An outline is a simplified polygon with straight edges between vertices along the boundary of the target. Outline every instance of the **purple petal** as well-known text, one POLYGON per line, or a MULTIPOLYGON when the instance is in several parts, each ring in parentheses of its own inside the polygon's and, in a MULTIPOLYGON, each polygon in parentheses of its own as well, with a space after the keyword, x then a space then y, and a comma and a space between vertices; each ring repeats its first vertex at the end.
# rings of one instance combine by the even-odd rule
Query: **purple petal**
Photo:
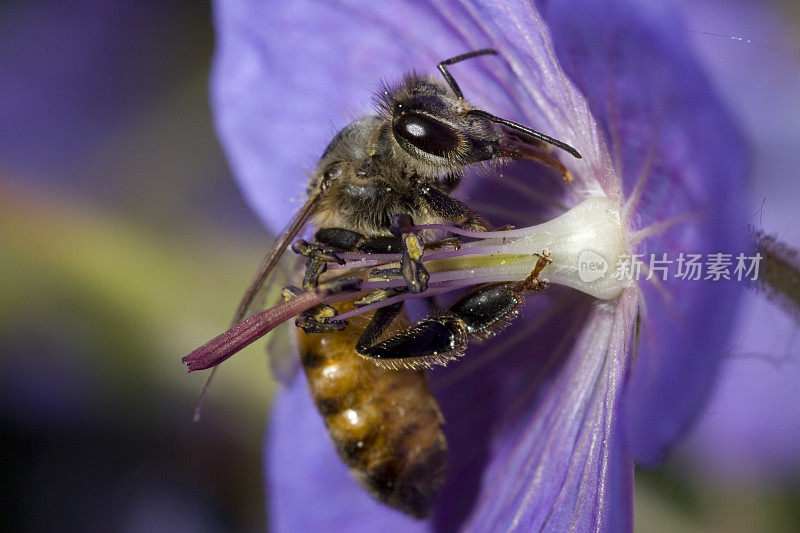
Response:
POLYGON ((722 366, 719 385, 696 427, 679 450, 700 469, 731 480, 795 479, 800 468, 800 405, 797 401, 797 393, 800 382, 800 330, 793 318, 786 316, 782 309, 764 299, 760 294, 750 293, 744 298, 738 314, 736 333, 733 338, 731 353, 722 366))
POLYGON ((690 41, 710 75, 717 89, 743 128, 753 153, 751 177, 748 181, 748 223, 769 233, 774 233, 787 243, 800 244, 800 227, 795 222, 796 199, 800 189, 800 181, 791 178, 800 166, 800 153, 796 148, 800 143, 800 108, 797 88, 800 83, 800 65, 796 59, 800 53, 800 39, 794 26, 782 13, 771 10, 766 5, 726 0, 682 3, 687 15, 690 41))
MULTIPOLYGON (((622 173, 626 197, 630 197, 642 172, 647 176, 635 223, 640 228, 687 213, 701 216, 697 223, 681 225, 645 240, 641 253, 683 252, 702 253, 746 251, 742 199, 745 148, 732 121, 717 99, 686 44, 675 36, 685 33, 670 3, 614 2, 550 2, 544 10, 566 71, 584 91, 613 148, 616 168, 622 173)), ((663 283, 667 298, 652 284, 643 284, 644 301, 641 349, 632 373, 626 407, 630 445, 637 459, 648 464, 657 461, 694 418, 712 388, 732 322, 731 309, 742 289, 734 283, 669 280, 663 283)))
POLYGON ((537 403, 531 402, 519 428, 498 442, 484 476, 482 491, 496 496, 482 498, 469 523, 468 530, 481 531, 515 530, 526 531, 629 531, 632 514, 632 468, 618 424, 622 421, 619 404, 629 362, 628 353, 636 310, 636 291, 625 291, 615 309, 600 305, 595 306, 552 385, 543 392, 537 403))

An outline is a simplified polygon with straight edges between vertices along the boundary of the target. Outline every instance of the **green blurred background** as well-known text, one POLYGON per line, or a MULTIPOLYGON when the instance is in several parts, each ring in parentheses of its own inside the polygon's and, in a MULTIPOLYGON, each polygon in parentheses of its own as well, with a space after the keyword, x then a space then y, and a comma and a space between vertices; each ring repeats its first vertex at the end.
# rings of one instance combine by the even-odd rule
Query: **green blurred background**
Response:
MULTIPOLYGON (((260 451, 269 402, 276 386, 270 376, 263 342, 251 347, 222 368, 209 393, 201 423, 192 423, 192 411, 205 375, 188 375, 179 358, 224 329, 270 238, 241 199, 214 134, 208 100, 208 76, 214 43, 210 9, 205 3, 121 2, 34 2, 17 1, 0 4, 0 88, 3 92, 0 173, 0 452, 0 531, 263 531, 266 527, 260 451)), ((661 469, 637 474, 636 526, 638 531, 800 531, 800 491, 796 483, 731 483, 694 473, 693 468, 676 457, 661 469)))

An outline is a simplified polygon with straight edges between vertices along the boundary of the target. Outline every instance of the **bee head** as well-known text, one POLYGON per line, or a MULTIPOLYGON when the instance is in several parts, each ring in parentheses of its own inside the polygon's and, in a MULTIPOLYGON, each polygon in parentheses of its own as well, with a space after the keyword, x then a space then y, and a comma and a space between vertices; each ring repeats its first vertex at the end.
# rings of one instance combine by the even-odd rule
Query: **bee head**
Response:
POLYGON ((486 118, 469 114, 472 106, 462 99, 450 94, 447 87, 440 82, 412 74, 396 89, 383 91, 381 105, 384 117, 391 126, 391 135, 404 152, 414 158, 438 166, 459 166, 500 157, 500 135, 486 118))
POLYGON ((514 145, 520 142, 540 149, 546 144, 556 146, 579 158, 580 154, 571 146, 518 123, 497 116, 475 107, 463 98, 460 90, 454 81, 449 86, 435 79, 420 76, 412 73, 405 78, 402 84, 393 89, 385 88, 378 96, 383 118, 391 127, 391 136, 403 151, 415 159, 437 167, 454 169, 473 163, 506 157, 517 158, 514 145))

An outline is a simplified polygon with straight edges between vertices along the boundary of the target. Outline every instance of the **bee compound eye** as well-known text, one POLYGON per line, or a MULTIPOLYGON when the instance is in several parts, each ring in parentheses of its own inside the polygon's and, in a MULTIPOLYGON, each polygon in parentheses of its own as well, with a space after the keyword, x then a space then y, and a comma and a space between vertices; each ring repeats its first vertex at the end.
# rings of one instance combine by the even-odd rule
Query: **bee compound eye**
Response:
POLYGON ((452 126, 426 115, 407 111, 395 119, 393 126, 393 133, 401 144, 405 141, 418 149, 435 156, 444 157, 456 151, 460 142, 459 134, 452 126))

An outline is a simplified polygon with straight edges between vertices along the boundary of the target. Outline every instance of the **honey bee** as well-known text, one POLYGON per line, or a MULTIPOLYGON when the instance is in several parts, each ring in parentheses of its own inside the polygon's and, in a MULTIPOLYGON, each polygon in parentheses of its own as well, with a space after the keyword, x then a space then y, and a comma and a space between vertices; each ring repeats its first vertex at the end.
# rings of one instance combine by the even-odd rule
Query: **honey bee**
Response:
MULTIPOLYGON (((320 305, 300 315, 295 323, 306 333, 299 336, 300 357, 312 395, 341 459, 350 467, 354 476, 376 499, 419 519, 428 515, 445 476, 447 444, 442 428, 444 420, 430 389, 424 369, 433 364, 442 364, 463 354, 469 336, 488 336, 496 327, 514 316, 526 293, 543 287, 536 277, 547 261, 543 256, 525 282, 486 284, 468 293, 447 310, 410 326, 402 311, 402 301, 378 309, 362 324, 348 324, 336 316, 358 305, 378 301, 401 291, 425 292, 429 276, 422 260, 425 235, 407 229, 417 224, 448 224, 476 230, 488 230, 488 224, 465 204, 449 195, 459 184, 465 168, 476 163, 531 159, 556 167, 568 182, 572 178, 561 162, 545 150, 547 143, 580 158, 573 147, 515 122, 495 116, 467 102, 447 66, 478 56, 498 54, 495 50, 483 49, 450 58, 437 65, 444 80, 409 73, 397 87, 384 87, 377 96, 378 113, 359 118, 337 133, 323 154, 308 184, 308 199, 266 255, 238 309, 233 323, 239 323, 286 248, 310 219, 317 228, 314 242, 296 241, 291 249, 307 258, 302 288, 286 288, 286 299, 328 283, 323 275, 329 262, 342 262, 337 253, 402 253, 400 266, 377 273, 404 279, 405 286, 395 291, 379 291, 359 300, 328 306, 320 305)), ((334 290, 348 290, 345 283, 334 290)))

